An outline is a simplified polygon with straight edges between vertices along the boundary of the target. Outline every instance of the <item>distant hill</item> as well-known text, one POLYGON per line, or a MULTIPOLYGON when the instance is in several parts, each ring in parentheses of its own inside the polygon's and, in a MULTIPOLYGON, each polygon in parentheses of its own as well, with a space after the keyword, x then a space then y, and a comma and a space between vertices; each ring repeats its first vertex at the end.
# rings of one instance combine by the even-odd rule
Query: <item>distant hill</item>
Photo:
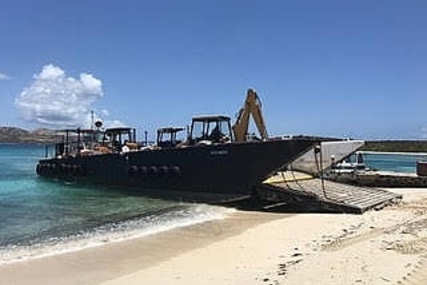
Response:
POLYGON ((55 135, 54 131, 47 129, 39 129, 32 131, 25 130, 20 128, 12 127, 0 127, 0 143, 50 143, 55 141, 55 135))
POLYGON ((369 151, 390 152, 427 152, 427 141, 423 140, 380 140, 378 141, 366 141, 365 145, 361 150, 369 151))
MULTIPOLYGON (((48 129, 42 128, 31 131, 15 127, 0 127, 0 143, 54 143, 56 140, 55 135, 55 131, 48 129)), ((393 152, 427 152, 427 140, 379 140, 375 141, 366 141, 365 144, 361 150, 368 151, 393 152)))

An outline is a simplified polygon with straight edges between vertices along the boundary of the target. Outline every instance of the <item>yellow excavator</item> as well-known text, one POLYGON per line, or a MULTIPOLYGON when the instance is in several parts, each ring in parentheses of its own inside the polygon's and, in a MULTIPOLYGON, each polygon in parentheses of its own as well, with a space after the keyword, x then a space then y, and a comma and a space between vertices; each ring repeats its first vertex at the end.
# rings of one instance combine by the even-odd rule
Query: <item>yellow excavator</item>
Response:
POLYGON ((237 116, 236 121, 232 128, 233 129, 234 137, 236 142, 243 142, 249 140, 248 132, 250 116, 251 114, 255 123, 260 135, 261 140, 267 140, 268 138, 266 127, 262 113, 261 108, 262 107, 261 102, 255 90, 251 89, 248 89, 246 99, 244 105, 240 110, 237 116))

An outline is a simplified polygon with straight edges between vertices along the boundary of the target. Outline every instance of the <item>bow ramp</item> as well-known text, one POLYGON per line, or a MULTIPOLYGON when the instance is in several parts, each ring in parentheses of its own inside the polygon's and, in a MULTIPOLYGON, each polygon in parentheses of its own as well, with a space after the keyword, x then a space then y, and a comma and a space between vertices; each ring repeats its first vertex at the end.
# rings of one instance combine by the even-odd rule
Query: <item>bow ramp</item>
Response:
POLYGON ((280 206, 293 205, 292 208, 298 211, 308 211, 317 209, 336 212, 355 213, 361 214, 370 209, 379 209, 387 205, 399 202, 403 196, 383 189, 368 187, 362 187, 334 182, 317 178, 313 178, 308 175, 296 172, 286 172, 281 172, 267 180, 259 187, 257 193, 260 199, 272 203, 265 207, 266 210, 272 210, 280 206), (301 207, 300 209, 295 207, 301 207))

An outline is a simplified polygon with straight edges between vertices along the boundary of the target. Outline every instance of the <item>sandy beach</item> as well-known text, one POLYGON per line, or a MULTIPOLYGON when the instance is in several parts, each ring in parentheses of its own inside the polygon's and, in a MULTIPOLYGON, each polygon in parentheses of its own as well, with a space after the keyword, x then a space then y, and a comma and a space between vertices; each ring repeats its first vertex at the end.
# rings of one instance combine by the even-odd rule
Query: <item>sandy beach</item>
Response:
POLYGON ((268 213, 236 211, 226 218, 141 238, 108 244, 70 253, 8 264, 0 265, 0 284, 100 284, 104 285, 141 284, 296 284, 427 284, 427 189, 397 189, 390 190, 403 194, 403 202, 389 206, 379 211, 372 210, 361 215, 306 213, 302 214, 268 213))

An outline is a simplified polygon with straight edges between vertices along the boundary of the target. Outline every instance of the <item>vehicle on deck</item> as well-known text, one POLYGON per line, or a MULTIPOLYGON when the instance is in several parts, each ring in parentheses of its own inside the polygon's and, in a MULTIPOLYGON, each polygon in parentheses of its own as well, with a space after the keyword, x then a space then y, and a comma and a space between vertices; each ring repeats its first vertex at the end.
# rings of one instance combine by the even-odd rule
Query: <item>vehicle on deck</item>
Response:
POLYGON ((165 128, 161 128, 157 130, 157 136, 156 145, 159 147, 175 147, 183 143, 183 141, 178 139, 177 138, 177 134, 185 130, 185 128, 177 127, 167 127, 165 128))

